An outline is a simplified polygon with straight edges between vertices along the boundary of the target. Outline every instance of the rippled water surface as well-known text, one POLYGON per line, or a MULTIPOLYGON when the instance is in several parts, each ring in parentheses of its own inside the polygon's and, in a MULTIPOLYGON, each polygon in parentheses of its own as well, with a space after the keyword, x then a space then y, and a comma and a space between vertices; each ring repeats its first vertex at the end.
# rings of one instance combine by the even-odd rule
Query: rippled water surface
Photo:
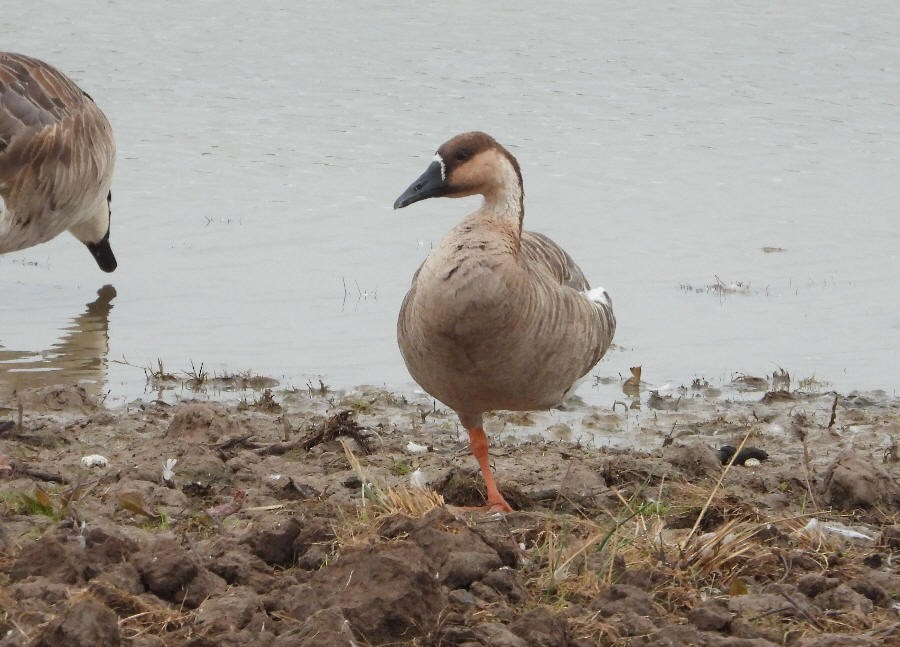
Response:
MULTIPOLYGON (((160 361, 175 374, 200 367, 216 375, 250 370, 301 387, 320 378, 336 388, 371 383, 405 390, 411 383, 394 342, 396 313, 414 270, 445 231, 478 202, 433 199, 394 213, 392 200, 423 170, 437 145, 459 131, 478 129, 492 133, 519 158, 525 177, 527 227, 547 233, 569 250, 592 280, 611 291, 618 316, 617 344, 594 373, 611 379, 640 363, 650 384, 683 384, 700 375, 713 383, 728 382, 736 372, 763 375, 783 366, 797 379, 815 376, 841 390, 883 388, 895 394, 900 376, 900 219, 900 13, 893 2, 796 1, 771 10, 749 0, 717 5, 691 0, 671 4, 594 2, 560 5, 544 2, 370 3, 216 2, 47 2, 39 12, 26 2, 3 8, 1 47, 43 58, 68 72, 94 97, 112 121, 118 144, 111 238, 120 269, 104 276, 81 245, 69 236, 0 259, 0 404, 15 386, 81 380, 114 403, 144 394, 145 367, 160 361)), ((586 400, 609 404, 621 391, 617 381, 580 388, 586 400)))

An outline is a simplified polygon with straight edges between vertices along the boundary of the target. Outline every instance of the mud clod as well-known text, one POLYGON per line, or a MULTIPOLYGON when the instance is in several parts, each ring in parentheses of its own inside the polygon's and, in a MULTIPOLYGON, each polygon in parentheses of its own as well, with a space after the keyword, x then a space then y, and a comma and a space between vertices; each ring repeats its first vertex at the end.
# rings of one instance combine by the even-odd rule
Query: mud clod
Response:
POLYGON ((689 612, 687 618, 696 628, 702 631, 723 631, 727 629, 736 615, 718 600, 709 600, 689 612))
POLYGON ((527 641, 528 647, 567 647, 570 642, 570 631, 567 619, 550 611, 545 607, 539 607, 525 613, 510 626, 513 633, 527 641))
POLYGON ((173 539, 163 537, 133 556, 134 563, 147 590, 164 599, 175 602, 180 602, 176 595, 184 592, 186 585, 194 579, 198 572, 198 568, 187 551, 179 546, 173 539))
POLYGON ((877 506, 884 506, 895 510, 900 508, 900 483, 878 464, 876 459, 863 456, 851 450, 845 450, 828 466, 823 478, 823 491, 826 502, 840 509, 849 510, 856 508, 871 508, 877 506))
POLYGON ((50 623, 31 644, 35 647, 58 647, 62 645, 69 647, 95 647, 99 645, 114 647, 122 644, 117 615, 98 601, 91 599, 83 599, 73 603, 57 618, 50 623))

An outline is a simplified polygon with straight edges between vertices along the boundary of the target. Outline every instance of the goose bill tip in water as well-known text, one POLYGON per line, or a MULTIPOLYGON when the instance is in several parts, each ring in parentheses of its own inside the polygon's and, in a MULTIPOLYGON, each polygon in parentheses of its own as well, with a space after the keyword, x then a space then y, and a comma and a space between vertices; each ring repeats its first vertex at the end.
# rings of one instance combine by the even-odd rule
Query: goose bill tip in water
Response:
POLYGON ((87 248, 95 259, 98 265, 102 271, 109 273, 113 272, 117 267, 117 263, 109 242, 109 233, 107 232, 106 236, 97 243, 86 243, 87 248))
POLYGON ((401 194, 394 203, 394 209, 399 209, 428 198, 441 196, 446 194, 447 190, 445 165, 442 159, 437 155, 422 175, 401 194))

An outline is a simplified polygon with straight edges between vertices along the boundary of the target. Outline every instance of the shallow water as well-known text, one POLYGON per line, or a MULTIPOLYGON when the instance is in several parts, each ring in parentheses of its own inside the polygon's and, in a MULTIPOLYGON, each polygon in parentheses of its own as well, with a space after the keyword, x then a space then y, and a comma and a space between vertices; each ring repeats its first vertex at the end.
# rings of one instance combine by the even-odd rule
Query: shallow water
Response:
MULTIPOLYGON (((47 59, 69 73, 96 99, 112 121, 118 141, 111 240, 120 268, 108 277, 70 236, 0 259, 0 403, 15 386, 81 380, 116 404, 146 392, 144 367, 157 364, 176 374, 200 367, 214 374, 253 371, 299 387, 322 380, 338 388, 369 382, 403 390, 411 385, 394 340, 395 316, 413 271, 444 232, 477 202, 431 200, 393 213, 392 200, 423 170, 437 145, 458 131, 480 129, 492 133, 518 157, 525 175, 527 226, 553 236, 613 298, 619 323, 615 347, 594 373, 612 379, 638 363, 652 386, 685 384, 700 375, 717 385, 740 373, 763 375, 783 366, 796 380, 813 376, 841 390, 882 388, 895 395, 900 378, 900 332, 897 206, 900 202, 900 16, 893 3, 795 2, 771 11, 747 0, 709 11, 709 3, 692 0, 671 5, 584 2, 561 11, 549 2, 419 4, 384 2, 356 11, 335 4, 206 2, 111 5, 105 2, 49 3, 38 13, 25 2, 5 8, 0 33, 4 48, 47 59), (704 289, 717 279, 750 287, 727 293, 704 289)), ((608 405, 621 394, 619 381, 581 386, 585 400, 608 405)))

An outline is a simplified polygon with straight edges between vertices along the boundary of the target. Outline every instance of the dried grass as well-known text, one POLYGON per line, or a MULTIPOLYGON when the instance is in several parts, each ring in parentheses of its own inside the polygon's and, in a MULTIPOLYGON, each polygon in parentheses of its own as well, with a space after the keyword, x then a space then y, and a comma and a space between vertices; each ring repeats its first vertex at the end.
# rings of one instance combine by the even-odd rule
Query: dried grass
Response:
POLYGON ((363 465, 344 439, 340 440, 350 466, 361 482, 361 503, 363 508, 376 518, 398 514, 419 517, 433 509, 444 505, 444 499, 440 494, 428 488, 415 488, 410 485, 402 486, 390 486, 373 477, 363 465))
MULTIPOLYGON (((545 517, 542 530, 534 537, 533 587, 546 602, 587 604, 606 587, 619 581, 624 574, 644 573, 654 581, 652 596, 672 615, 673 622, 704 599, 749 593, 748 587, 771 581, 784 581, 792 574, 791 555, 801 554, 821 565, 824 572, 836 551, 865 553, 865 546, 851 547, 839 537, 820 538, 803 531, 811 515, 783 518, 761 518, 757 512, 736 504, 721 490, 721 479, 709 490, 687 482, 659 484, 655 500, 641 499, 642 487, 628 499, 617 492, 622 507, 606 521, 551 514, 545 517), (659 502, 665 497, 699 513, 690 531, 667 528, 665 516, 672 510, 659 502), (715 523, 705 532, 699 532, 702 518, 715 523)), ((817 619, 798 612, 791 612, 794 629, 802 633, 839 632, 873 628, 873 620, 844 613, 817 619)), ((596 627, 611 645, 617 640, 610 627, 596 627)))

